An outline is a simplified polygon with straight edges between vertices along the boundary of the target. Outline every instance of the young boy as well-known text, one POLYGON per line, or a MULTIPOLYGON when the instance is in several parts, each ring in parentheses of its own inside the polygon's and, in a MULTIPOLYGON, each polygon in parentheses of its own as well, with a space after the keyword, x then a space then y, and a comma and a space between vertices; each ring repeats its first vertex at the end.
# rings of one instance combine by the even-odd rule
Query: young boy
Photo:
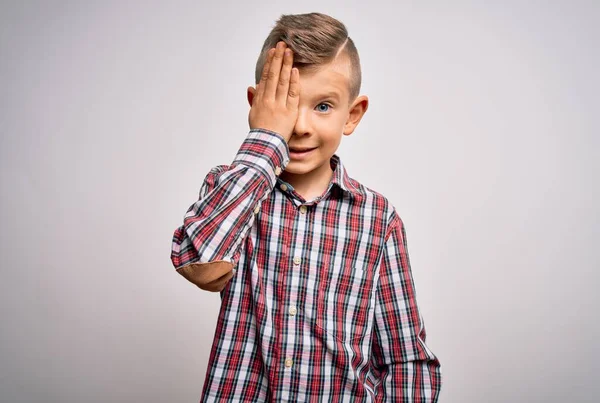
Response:
POLYGON ((282 401, 407 402, 437 402, 441 386, 440 362, 425 344, 426 332, 417 306, 403 223, 390 201, 350 177, 336 151, 343 136, 352 134, 368 107, 368 97, 359 95, 361 73, 358 53, 342 22, 324 14, 282 15, 266 40, 256 66, 256 88, 248 87, 250 130, 231 164, 214 166, 203 180, 198 200, 188 209, 182 225, 174 231, 171 260, 179 273, 202 289, 220 293, 222 302, 202 395, 201 401, 278 402, 282 401))

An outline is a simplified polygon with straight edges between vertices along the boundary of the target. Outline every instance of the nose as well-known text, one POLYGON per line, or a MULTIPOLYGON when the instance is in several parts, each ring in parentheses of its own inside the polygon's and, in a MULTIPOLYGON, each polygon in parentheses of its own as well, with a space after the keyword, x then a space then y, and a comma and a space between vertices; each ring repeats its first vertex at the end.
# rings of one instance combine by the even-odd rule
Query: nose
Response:
POLYGON ((311 130, 310 117, 310 111, 307 111, 306 108, 299 107, 298 112, 298 116, 294 128, 293 135, 303 135, 310 134, 311 130))

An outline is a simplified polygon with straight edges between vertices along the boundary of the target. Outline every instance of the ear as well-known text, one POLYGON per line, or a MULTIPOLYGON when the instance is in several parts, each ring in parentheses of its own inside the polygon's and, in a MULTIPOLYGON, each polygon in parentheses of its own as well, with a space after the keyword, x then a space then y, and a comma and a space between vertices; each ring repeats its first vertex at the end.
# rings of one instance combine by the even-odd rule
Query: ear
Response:
POLYGON ((344 127, 343 134, 348 135, 352 134, 358 124, 368 109, 369 101, 367 96, 363 95, 358 97, 357 97, 350 107, 349 110, 349 115, 344 127))
POLYGON ((252 103, 256 90, 254 87, 250 86, 247 90, 247 96, 248 102, 250 107, 252 107, 252 103))

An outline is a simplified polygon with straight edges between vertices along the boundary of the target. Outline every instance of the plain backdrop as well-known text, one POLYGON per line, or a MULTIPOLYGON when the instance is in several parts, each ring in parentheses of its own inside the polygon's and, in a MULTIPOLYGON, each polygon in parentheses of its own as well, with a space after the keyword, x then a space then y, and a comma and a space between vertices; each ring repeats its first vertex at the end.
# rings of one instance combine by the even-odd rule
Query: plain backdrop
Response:
POLYGON ((441 361, 444 381, 440 402, 596 402, 600 391, 598 290, 600 262, 599 182, 600 3, 596 1, 409 2, 336 0, 292 2, 164 1, 13 1, 0 5, 0 101, 1 163, 0 402, 197 402, 201 393, 220 302, 219 295, 201 290, 176 273, 169 260, 172 236, 212 166, 230 163, 248 131, 246 88, 253 83, 255 62, 264 40, 280 14, 320 11, 344 21, 359 50, 363 72, 362 94, 370 96, 370 107, 355 133, 343 139, 339 151, 351 177, 391 199, 405 223, 418 300, 428 332, 428 344, 441 361))

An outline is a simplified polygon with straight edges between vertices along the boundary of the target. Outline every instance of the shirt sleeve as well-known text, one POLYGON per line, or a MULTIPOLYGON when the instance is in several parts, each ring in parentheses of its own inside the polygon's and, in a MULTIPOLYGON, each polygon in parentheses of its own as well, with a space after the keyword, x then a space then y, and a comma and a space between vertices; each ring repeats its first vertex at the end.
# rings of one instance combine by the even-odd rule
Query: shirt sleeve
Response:
POLYGON ((230 279, 239 260, 244 242, 254 222, 255 211, 268 196, 276 184, 277 177, 289 162, 289 151, 287 143, 280 134, 264 129, 251 129, 230 165, 219 165, 212 168, 206 176, 200 189, 198 201, 191 205, 184 216, 182 225, 175 229, 172 240, 171 261, 176 270, 187 279, 201 288, 213 291, 220 291, 226 282, 230 279))
POLYGON ((380 267, 380 272, 375 310, 374 335, 372 342, 372 353, 371 357, 373 372, 376 378, 375 386, 377 402, 437 402, 441 388, 441 363, 425 344, 426 334, 423 320, 418 309, 408 253, 405 229, 402 221, 394 208, 388 229, 384 253, 380 267))

